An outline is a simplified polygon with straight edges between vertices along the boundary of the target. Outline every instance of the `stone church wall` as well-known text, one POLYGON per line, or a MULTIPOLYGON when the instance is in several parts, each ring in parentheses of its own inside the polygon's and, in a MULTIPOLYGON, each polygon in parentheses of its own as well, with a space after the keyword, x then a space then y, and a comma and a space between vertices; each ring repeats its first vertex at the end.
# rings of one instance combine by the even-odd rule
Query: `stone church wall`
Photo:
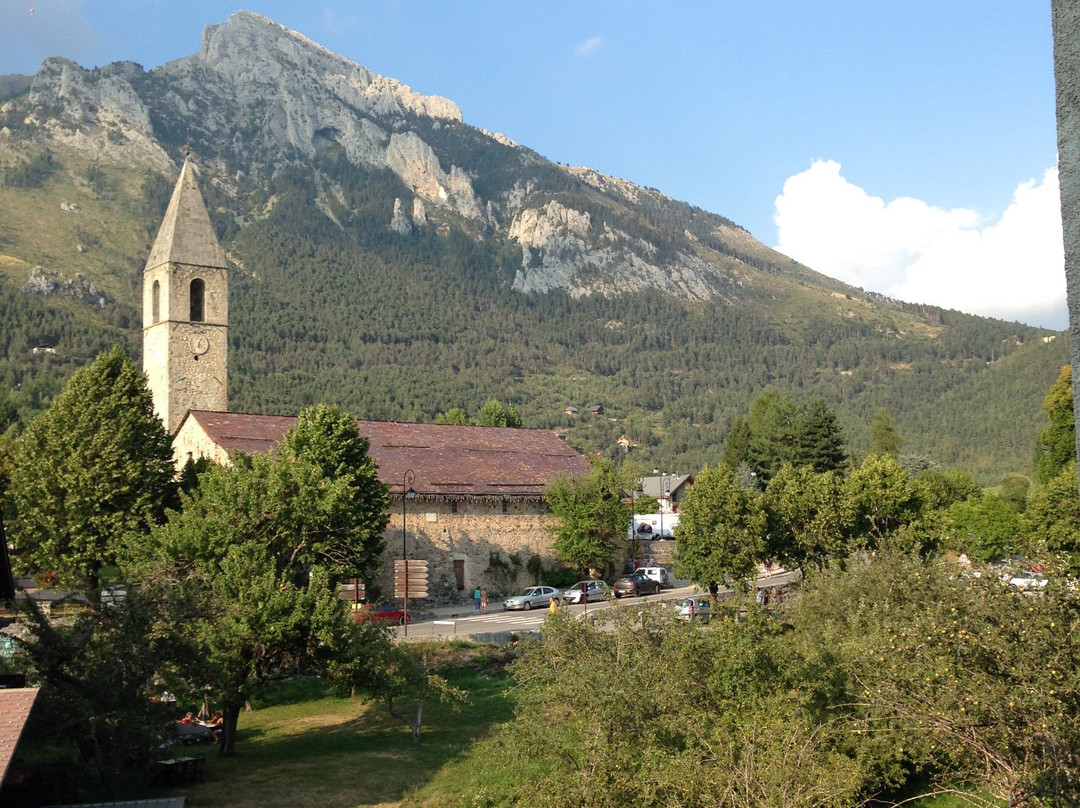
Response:
MULTIPOLYGON (((549 519, 541 502, 507 502, 504 514, 502 501, 458 501, 456 514, 447 501, 414 501, 405 503, 405 544, 409 558, 429 561, 429 599, 440 604, 471 600, 475 586, 486 589, 493 603, 501 596, 535 582, 527 567, 530 557, 539 556, 546 570, 554 565, 553 538, 548 528, 549 519)), ((386 552, 379 584, 382 600, 393 597, 393 563, 402 558, 402 521, 401 502, 399 498, 391 505, 391 520, 385 532, 386 552)))

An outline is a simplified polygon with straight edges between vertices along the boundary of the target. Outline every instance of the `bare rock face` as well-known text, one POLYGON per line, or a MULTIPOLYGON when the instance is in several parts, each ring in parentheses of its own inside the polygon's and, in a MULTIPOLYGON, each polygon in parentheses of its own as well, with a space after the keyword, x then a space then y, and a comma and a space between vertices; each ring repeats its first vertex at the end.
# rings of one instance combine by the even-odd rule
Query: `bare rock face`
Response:
POLYGON ((589 213, 568 208, 553 199, 541 208, 524 208, 516 215, 508 230, 508 236, 522 245, 522 265, 515 276, 512 289, 522 292, 543 292, 558 288, 564 288, 574 297, 597 293, 612 296, 631 290, 656 288, 686 300, 706 300, 731 287, 731 280, 703 259, 679 252, 674 260, 662 265, 657 256, 658 250, 649 243, 606 225, 594 229, 589 213))
MULTIPOLYGON (((25 98, 8 101, 0 109, 25 114, 28 130, 44 132, 48 140, 116 164, 148 166, 166 175, 175 173, 179 138, 185 137, 199 149, 210 180, 226 194, 236 193, 242 176, 271 176, 284 167, 317 168, 318 156, 339 148, 353 165, 377 171, 389 169, 402 182, 386 225, 405 238, 458 217, 475 237, 504 236, 522 247, 522 263, 512 284, 520 292, 542 292, 561 287, 576 296, 592 294, 616 295, 651 287, 690 301, 732 294, 739 277, 688 229, 681 239, 654 240, 649 224, 635 225, 635 208, 645 203, 664 210, 674 202, 661 194, 586 168, 557 167, 508 138, 464 125, 459 107, 447 99, 419 94, 403 83, 379 75, 260 15, 240 10, 223 23, 206 27, 199 52, 146 72, 134 63, 119 63, 91 71, 63 59, 46 60, 25 98), (594 194, 604 201, 588 208, 577 200, 594 194), (446 154, 470 165, 454 165, 446 154), (573 191, 560 201, 563 188, 573 191)), ((757 242, 735 228, 710 233, 735 252, 754 253, 757 242)), ((340 225, 333 210, 346 198, 331 182, 320 185, 319 209, 340 225)))
POLYGON ((22 288, 24 292, 45 296, 59 295, 69 297, 94 306, 105 307, 113 302, 111 297, 97 289, 95 285, 79 272, 72 278, 61 273, 44 271, 40 266, 34 269, 22 288))
POLYGON ((401 198, 395 198, 392 218, 389 227, 390 230, 401 235, 411 235, 412 231, 412 224, 408 217, 405 215, 401 198))
POLYGON ((386 165, 418 195, 427 200, 450 207, 466 218, 479 219, 483 217, 483 211, 478 198, 473 190, 470 177, 454 165, 449 174, 443 171, 438 159, 431 147, 412 131, 391 135, 389 144, 386 150, 386 165))
POLYGON ((65 59, 51 58, 44 61, 32 83, 29 98, 35 108, 53 111, 50 117, 41 116, 32 121, 43 126, 52 139, 76 150, 119 163, 148 165, 159 171, 169 171, 172 162, 154 137, 148 109, 129 80, 143 71, 133 63, 118 63, 92 73, 65 59))

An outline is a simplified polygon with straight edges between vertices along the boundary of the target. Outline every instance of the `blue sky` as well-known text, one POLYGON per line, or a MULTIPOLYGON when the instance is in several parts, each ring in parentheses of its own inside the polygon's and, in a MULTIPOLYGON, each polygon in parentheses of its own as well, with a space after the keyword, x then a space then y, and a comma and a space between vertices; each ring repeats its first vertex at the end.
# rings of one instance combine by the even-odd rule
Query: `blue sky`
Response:
POLYGON ((595 168, 729 217, 765 242, 820 271, 895 297, 1057 328, 1066 327, 1065 288, 1058 202, 1050 9, 1047 0, 814 0, 711 0, 663 4, 621 0, 549 0, 544 3, 466 0, 453 3, 413 0, 250 1, 245 7, 209 0, 0 0, 0 73, 34 73, 43 58, 60 54, 88 68, 127 59, 151 68, 199 50, 203 26, 221 22, 241 7, 261 14, 378 73, 458 103, 467 123, 506 135, 555 161, 595 168))

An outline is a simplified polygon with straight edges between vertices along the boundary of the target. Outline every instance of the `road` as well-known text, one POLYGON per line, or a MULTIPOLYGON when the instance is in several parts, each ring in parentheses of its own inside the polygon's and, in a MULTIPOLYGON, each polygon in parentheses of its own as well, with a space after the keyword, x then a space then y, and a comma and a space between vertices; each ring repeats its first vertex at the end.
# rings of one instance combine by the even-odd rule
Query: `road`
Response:
MULTIPOLYGON (((464 637, 511 632, 526 632, 538 630, 548 615, 548 608, 539 608, 528 611, 504 611, 500 606, 486 614, 474 614, 465 607, 460 607, 457 611, 443 609, 433 618, 410 623, 407 633, 408 638, 416 640, 435 638, 464 637)), ((610 608, 617 603, 660 602, 699 593, 700 589, 685 582, 677 582, 683 585, 662 591, 658 594, 616 601, 596 602, 583 605, 564 605, 559 607, 575 615, 610 608)), ((758 586, 788 585, 801 577, 799 571, 790 571, 759 577, 758 586)), ((401 627, 395 627, 396 636, 405 637, 405 630, 401 627)), ((721 588, 721 594, 731 591, 721 588)))

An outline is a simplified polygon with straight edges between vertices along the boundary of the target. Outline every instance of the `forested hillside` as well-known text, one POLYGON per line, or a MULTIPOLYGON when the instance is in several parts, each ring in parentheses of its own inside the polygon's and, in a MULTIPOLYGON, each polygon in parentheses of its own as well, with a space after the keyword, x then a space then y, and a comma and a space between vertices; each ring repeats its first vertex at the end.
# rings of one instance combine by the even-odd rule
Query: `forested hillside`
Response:
POLYGON ((184 152, 196 163, 211 216, 231 262, 230 403, 233 410, 293 413, 309 403, 331 401, 364 418, 427 421, 455 407, 474 415, 489 398, 513 404, 527 426, 556 428, 583 452, 618 456, 623 435, 645 467, 690 473, 716 459, 731 423, 769 385, 803 400, 820 397, 836 412, 854 454, 868 448, 871 417, 884 406, 904 440, 901 453, 967 469, 987 484, 1029 466, 1035 436, 1045 421, 1041 401, 1068 357, 1064 338, 1027 326, 887 300, 843 285, 770 250, 725 217, 585 169, 568 168, 461 122, 451 102, 424 97, 383 78, 376 102, 337 92, 325 78, 337 69, 352 82, 363 69, 304 43, 294 45, 278 86, 255 86, 215 59, 242 27, 246 69, 286 55, 273 44, 291 33, 244 11, 212 31, 200 54, 148 72, 129 63, 88 71, 61 60, 47 61, 33 83, 6 80, 0 135, 0 429, 39 413, 67 376, 108 345, 120 343, 135 357, 140 349, 139 289, 142 269, 184 152))

